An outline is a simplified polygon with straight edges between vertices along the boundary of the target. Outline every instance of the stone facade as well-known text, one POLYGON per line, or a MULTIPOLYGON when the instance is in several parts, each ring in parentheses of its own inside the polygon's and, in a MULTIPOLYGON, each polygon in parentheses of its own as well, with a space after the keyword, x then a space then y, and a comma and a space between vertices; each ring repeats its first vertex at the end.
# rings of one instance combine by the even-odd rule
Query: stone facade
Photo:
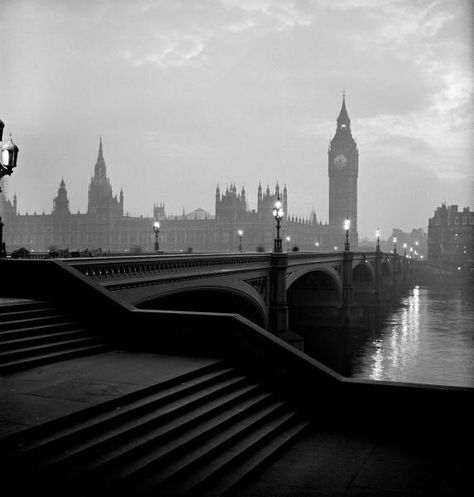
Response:
MULTIPOLYGON (((238 230, 243 230, 242 247, 243 251, 271 250, 275 233, 275 223, 272 212, 277 196, 281 197, 286 214, 288 206, 288 193, 285 186, 281 192, 278 183, 272 193, 268 186, 264 192, 259 184, 257 209, 249 209, 244 187, 238 193, 236 186, 232 185, 223 192, 217 187, 215 197, 215 216, 201 209, 177 216, 167 216, 164 204, 153 205, 153 217, 133 217, 124 214, 124 194, 114 195, 107 173, 101 140, 98 155, 89 187, 88 206, 86 213, 71 213, 65 181, 61 180, 57 195, 53 200, 52 214, 19 214, 16 194, 11 202, 4 193, 0 193, 0 213, 5 223, 4 237, 9 251, 23 247, 31 251, 45 251, 54 247, 64 250, 77 251, 102 249, 102 251, 151 251, 154 247, 153 221, 159 220, 161 224, 159 237, 160 249, 167 251, 220 251, 229 252, 239 250, 239 239, 238 230)), ((282 233, 285 248, 307 250, 322 249, 328 247, 329 225, 318 222, 315 212, 307 219, 284 215, 282 233), (292 239, 286 243, 287 235, 292 239)))
POLYGON ((352 249, 356 249, 358 242, 357 219, 357 192, 358 170, 358 148, 351 132, 350 122, 344 96, 340 113, 337 119, 337 127, 335 135, 330 143, 328 151, 329 197, 329 221, 331 237, 331 246, 338 246, 341 250, 344 245, 345 232, 343 228, 345 219, 349 218, 351 222, 349 236, 352 249))
POLYGON ((443 203, 434 213, 433 217, 429 219, 428 230, 428 260, 448 266, 456 266, 461 267, 473 259, 474 255, 474 212, 471 212, 469 207, 465 207, 462 211, 458 211, 458 205, 447 206, 443 203))
POLYGON ((87 213, 70 213, 66 184, 62 178, 51 214, 19 214, 16 194, 11 202, 5 191, 0 194, 0 214, 5 222, 4 237, 9 251, 23 247, 31 251, 46 251, 52 247, 74 251, 90 250, 115 251, 151 251, 154 247, 153 221, 159 220, 161 224, 159 238, 160 249, 167 251, 221 251, 228 252, 238 250, 240 246, 239 230, 243 230, 242 241, 242 251, 268 251, 272 249, 276 230, 272 210, 277 198, 281 199, 285 213, 281 232, 284 250, 333 250, 337 246, 340 251, 344 246, 343 223, 347 216, 351 220, 350 239, 352 249, 357 249, 357 198, 358 152, 356 143, 351 134, 350 123, 344 99, 337 123, 337 130, 329 145, 328 158, 329 184, 329 224, 320 222, 314 212, 307 218, 288 216, 288 192, 285 185, 281 191, 278 183, 272 192, 268 185, 265 190, 258 184, 256 209, 249 209, 245 188, 238 190, 234 183, 221 192, 218 185, 215 195, 215 214, 211 215, 202 209, 178 216, 167 216, 164 204, 153 205, 153 217, 134 217, 124 214, 124 194, 114 195, 107 173, 101 139, 93 176, 89 184, 87 213))

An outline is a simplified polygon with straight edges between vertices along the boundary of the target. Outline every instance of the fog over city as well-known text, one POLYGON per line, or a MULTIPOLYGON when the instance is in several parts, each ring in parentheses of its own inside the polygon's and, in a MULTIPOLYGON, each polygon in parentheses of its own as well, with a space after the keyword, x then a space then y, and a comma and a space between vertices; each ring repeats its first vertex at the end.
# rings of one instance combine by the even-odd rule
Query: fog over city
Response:
POLYGON ((88 186, 102 136, 107 172, 116 193, 124 189, 125 211, 151 217, 153 203, 164 202, 168 214, 202 208, 214 214, 214 194, 217 183, 223 190, 230 182, 246 189, 250 208, 255 208, 258 183, 287 185, 289 214, 308 216, 313 208, 324 223, 328 218, 328 144, 335 131, 344 88, 347 108, 359 150, 358 213, 360 237, 372 237, 378 225, 386 237, 395 226, 405 230, 424 227, 441 201, 473 207, 472 130, 472 10, 471 1, 355 0, 272 1, 268 0, 124 1, 0 0, 1 59, 0 116, 20 150, 18 169, 9 179, 8 196, 17 193, 19 212, 50 212, 61 178, 65 180, 72 212, 86 211, 88 186))

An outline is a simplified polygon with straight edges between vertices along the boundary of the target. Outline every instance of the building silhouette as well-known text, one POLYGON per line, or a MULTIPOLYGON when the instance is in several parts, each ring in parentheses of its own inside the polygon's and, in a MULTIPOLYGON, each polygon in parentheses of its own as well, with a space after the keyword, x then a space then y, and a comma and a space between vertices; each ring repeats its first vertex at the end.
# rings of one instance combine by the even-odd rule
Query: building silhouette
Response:
POLYGON ((343 247, 345 234, 344 229, 344 221, 348 218, 351 222, 349 236, 352 249, 357 248, 358 241, 357 222, 357 191, 358 169, 358 150, 356 142, 352 136, 350 124, 351 122, 345 105, 345 94, 343 100, 341 110, 337 119, 337 128, 334 136, 330 143, 328 151, 329 197, 329 208, 330 244, 336 246, 343 247))
POLYGON ((474 256, 474 212, 471 212, 469 207, 466 207, 460 212, 457 205, 452 205, 448 206, 444 203, 435 210, 433 217, 429 219, 428 230, 428 259, 433 262, 449 267, 462 267, 470 261, 472 261, 474 256))
POLYGON ((342 105, 337 121, 337 129, 328 149, 329 195, 329 223, 322 223, 313 212, 305 218, 288 215, 289 193, 285 184, 282 188, 277 183, 272 191, 268 184, 264 190, 259 183, 257 190, 257 205, 255 209, 249 208, 246 190, 233 184, 229 185, 222 192, 218 184, 215 194, 215 214, 211 214, 200 208, 180 215, 168 215, 163 203, 153 205, 153 217, 130 216, 124 212, 124 193, 114 194, 107 170, 101 138, 93 175, 89 183, 87 212, 70 212, 67 188, 63 178, 60 183, 57 195, 53 200, 52 214, 19 214, 16 194, 11 202, 4 192, 0 193, 0 214, 5 221, 4 237, 9 251, 24 247, 29 250, 44 251, 54 248, 73 251, 91 250, 114 251, 152 251, 154 246, 153 221, 160 221, 159 248, 166 251, 236 251, 240 246, 240 237, 237 231, 242 230, 242 250, 247 251, 267 251, 272 249, 275 235, 275 222, 272 211, 277 198, 281 199, 285 215, 281 225, 284 249, 315 250, 341 250, 344 245, 343 223, 348 216, 351 221, 350 238, 352 248, 357 248, 357 196, 358 150, 351 133, 350 122, 343 95, 342 105))

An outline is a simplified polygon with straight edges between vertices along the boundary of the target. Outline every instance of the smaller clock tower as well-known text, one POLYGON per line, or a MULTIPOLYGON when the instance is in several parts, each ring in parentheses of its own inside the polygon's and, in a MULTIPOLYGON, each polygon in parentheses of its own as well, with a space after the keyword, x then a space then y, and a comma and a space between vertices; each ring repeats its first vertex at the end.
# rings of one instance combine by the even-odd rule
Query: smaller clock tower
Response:
POLYGON ((357 145, 351 133, 350 122, 345 103, 345 93, 343 99, 341 110, 337 120, 337 127, 335 135, 330 143, 328 151, 329 197, 329 219, 331 238, 331 246, 337 246, 339 250, 343 250, 345 234, 343 226, 346 218, 350 219, 351 223, 349 236, 352 249, 356 249, 358 245, 357 218, 357 191, 358 169, 358 152, 357 145))

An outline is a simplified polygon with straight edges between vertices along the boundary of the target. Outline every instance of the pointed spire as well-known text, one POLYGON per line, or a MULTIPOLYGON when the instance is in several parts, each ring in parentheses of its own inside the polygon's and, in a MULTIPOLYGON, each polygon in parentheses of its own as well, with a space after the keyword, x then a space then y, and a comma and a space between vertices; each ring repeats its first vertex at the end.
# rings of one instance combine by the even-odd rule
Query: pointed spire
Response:
POLYGON ((65 188, 65 183, 63 177, 60 183, 60 188, 65 188))
POLYGON ((100 135, 99 150, 98 155, 98 159, 96 160, 104 161, 103 152, 102 142, 102 138, 100 135))
POLYGON ((339 115, 337 119, 337 127, 340 128, 350 128, 350 119, 346 108, 345 99, 345 88, 343 91, 343 98, 341 110, 339 115))

